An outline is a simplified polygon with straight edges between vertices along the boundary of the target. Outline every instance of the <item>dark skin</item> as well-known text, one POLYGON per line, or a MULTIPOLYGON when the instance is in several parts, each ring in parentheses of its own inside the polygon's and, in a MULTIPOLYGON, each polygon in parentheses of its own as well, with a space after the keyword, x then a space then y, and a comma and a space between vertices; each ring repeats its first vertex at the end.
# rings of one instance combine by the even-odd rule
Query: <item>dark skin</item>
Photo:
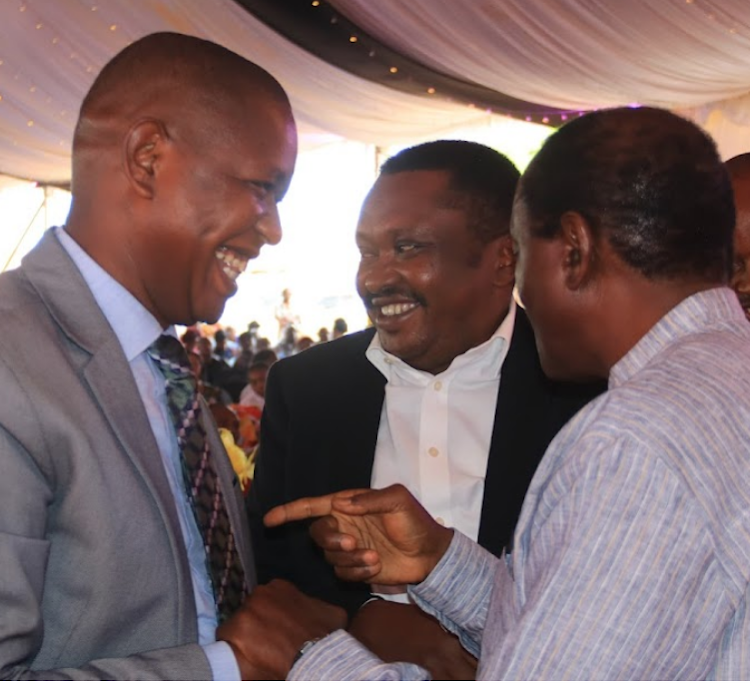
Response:
POLYGON ((326 636, 333 631, 346 626, 346 612, 342 609, 303 594, 290 583, 277 579, 266 585, 256 587, 243 605, 231 619, 217 629, 217 638, 229 644, 238 662, 243 680, 284 680, 298 651, 306 641, 326 636))
POLYGON ((518 291, 534 329, 543 369, 547 375, 555 379, 577 381, 607 378, 612 367, 669 311, 686 298, 698 292, 724 283, 683 277, 678 280, 648 279, 622 261, 605 238, 597 235, 579 213, 570 211, 562 215, 560 232, 552 239, 536 238, 530 233, 525 206, 516 199, 510 228, 517 252, 516 279, 518 291))
POLYGON ((356 240, 360 255, 357 282, 358 292, 376 329, 383 348, 415 368, 435 375, 447 369, 455 358, 489 339, 507 314, 513 290, 513 259, 510 236, 502 234, 485 243, 480 240, 470 225, 465 196, 452 190, 451 177, 447 171, 403 171, 379 177, 364 203, 356 232, 356 240))
POLYGON ((360 609, 349 626, 350 633, 384 661, 390 662, 418 660, 419 664, 429 671, 435 680, 471 680, 476 677, 477 659, 464 649, 457 637, 444 630, 437 620, 415 606, 382 600, 378 600, 369 603, 360 609))
POLYGON ((381 490, 355 489, 319 497, 302 498, 274 508, 265 515, 264 522, 270 528, 293 521, 317 518, 311 527, 311 534, 316 543, 324 550, 326 559, 334 568, 337 576, 347 581, 362 581, 387 585, 415 584, 424 580, 441 559, 451 542, 453 531, 437 523, 404 486, 396 484, 381 490))
MULTIPOLYGON (((361 256, 356 284, 384 348, 415 368, 434 374, 444 371, 457 356, 487 341, 507 314, 512 296, 514 263, 510 238, 506 233, 486 242, 480 241, 470 224, 465 197, 452 189, 451 175, 444 170, 404 171, 379 177, 364 203, 355 237, 361 256), (407 307, 402 313, 388 315, 388 306, 407 307)), ((382 601, 365 606, 352 622, 352 632, 385 661, 412 661, 426 667, 436 679, 464 679, 476 677, 476 660, 466 653, 455 636, 444 631, 437 621, 414 606, 382 601)))
POLYGON ((199 64, 184 53, 174 76, 160 68, 164 56, 156 45, 145 55, 136 79, 121 74, 106 90, 85 103, 74 143, 73 206, 65 228, 87 253, 140 301, 163 326, 217 320, 227 299, 236 292, 236 276, 265 244, 276 244, 282 236, 276 204, 283 198, 295 167, 297 141, 291 110, 278 84, 254 65, 224 57, 217 58, 215 68, 221 70, 223 80, 214 84, 199 64), (225 253, 226 262, 216 256, 225 253))
MULTIPOLYGON (((138 41, 137 58, 104 71, 84 103, 73 143, 73 203, 65 230, 89 255, 144 306, 162 326, 217 321, 228 298, 236 292, 236 277, 265 244, 276 244, 282 236, 277 208, 288 187, 296 162, 297 135, 289 103, 279 84, 263 70, 226 50, 189 37, 160 34, 138 41)), ((308 598, 289 585, 264 589, 221 626, 218 638, 230 642, 244 678, 267 679, 275 668, 288 670, 295 651, 309 637, 321 636, 345 624, 342 610, 308 598), (286 649, 255 629, 266 613, 260 608, 271 593, 295 615, 294 624, 288 624, 286 649)))
MULTIPOLYGON (((520 293, 536 332, 542 363, 547 373, 558 378, 583 379, 608 376, 610 369, 671 309, 692 294, 723 283, 699 279, 649 280, 623 262, 604 238, 598 237, 579 213, 569 212, 562 216, 560 233, 548 241, 531 235, 524 206, 518 202, 514 212, 512 233, 518 256, 517 277, 520 293)), ((403 486, 397 485, 381 490, 351 490, 316 498, 303 498, 270 510, 263 521, 270 527, 297 520, 317 518, 310 527, 311 534, 341 579, 389 585, 420 583, 431 573, 448 548, 453 532, 438 525, 403 486)))
MULTIPOLYGON (((454 531, 439 525, 402 485, 395 485, 381 491, 356 490, 317 498, 302 499, 274 509, 264 519, 271 527, 296 519, 322 516, 311 527, 313 538, 325 551, 326 558, 334 567, 337 575, 347 580, 393 585, 419 582, 432 570, 449 545, 454 531), (368 513, 360 517, 359 511, 368 513)), ((476 676, 476 659, 464 650, 455 636, 445 631, 436 620, 423 613, 416 606, 378 601, 367 604, 355 617, 350 628, 351 634, 386 661, 415 661, 429 670, 435 678, 465 680, 476 676)))

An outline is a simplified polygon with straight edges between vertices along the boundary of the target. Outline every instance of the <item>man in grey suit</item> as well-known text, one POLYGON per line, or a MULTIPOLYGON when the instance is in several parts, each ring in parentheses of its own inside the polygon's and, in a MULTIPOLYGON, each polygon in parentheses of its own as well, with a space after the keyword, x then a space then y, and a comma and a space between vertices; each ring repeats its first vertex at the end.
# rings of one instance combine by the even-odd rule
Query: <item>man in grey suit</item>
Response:
MULTIPOLYGON (((66 226, 50 230, 17 270, 0 275, 0 472, 0 675, 4 678, 178 679, 264 677, 248 658, 236 656, 243 637, 243 608, 231 615, 212 565, 218 534, 204 539, 191 505, 198 489, 186 490, 182 474, 186 445, 173 424, 165 376, 149 350, 164 335, 174 336, 174 325, 217 320, 236 287, 235 280, 265 243, 274 244, 281 238, 276 204, 288 188, 296 158, 296 131, 286 94, 270 74, 216 44, 178 34, 155 34, 131 44, 103 69, 83 102, 73 144, 73 204, 66 226)), ((215 478, 213 493, 222 501, 223 525, 240 588, 234 608, 255 582, 252 555, 237 482, 205 405, 198 400, 188 429, 206 432, 200 443, 215 478)), ((299 623, 316 622, 321 636, 343 623, 343 612, 298 594, 299 623)))

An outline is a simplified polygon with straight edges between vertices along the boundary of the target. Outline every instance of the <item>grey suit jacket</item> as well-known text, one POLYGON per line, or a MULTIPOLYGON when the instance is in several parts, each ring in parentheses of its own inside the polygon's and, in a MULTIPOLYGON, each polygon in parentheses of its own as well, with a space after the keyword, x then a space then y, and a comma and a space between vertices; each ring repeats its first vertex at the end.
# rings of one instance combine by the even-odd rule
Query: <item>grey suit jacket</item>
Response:
MULTIPOLYGON (((197 641, 197 623, 190 571, 173 498, 150 426, 128 363, 118 341, 79 272, 50 230, 17 270, 0 275, 0 593, 0 678, 35 678, 198 679, 212 676, 208 662, 197 641)), ((246 519, 241 513, 241 495, 226 455, 216 459, 244 566, 252 585, 255 579, 246 519)), ((213 453, 225 453, 211 418, 206 425, 213 453)))

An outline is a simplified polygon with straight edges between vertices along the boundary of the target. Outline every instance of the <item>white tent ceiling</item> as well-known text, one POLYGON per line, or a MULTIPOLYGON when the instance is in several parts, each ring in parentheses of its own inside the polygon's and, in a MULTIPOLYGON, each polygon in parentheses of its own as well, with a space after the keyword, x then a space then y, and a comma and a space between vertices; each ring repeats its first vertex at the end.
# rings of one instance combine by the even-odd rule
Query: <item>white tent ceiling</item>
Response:
MULTIPOLYGON (((520 100, 575 110, 636 103, 666 106, 692 116, 715 136, 725 157, 750 148, 750 0, 376 0, 331 0, 334 8, 384 44, 438 71, 497 90, 520 100)), ((99 68, 117 51, 136 38, 155 31, 172 30, 207 37, 247 56, 273 73, 289 91, 306 147, 337 136, 388 146, 488 120, 488 112, 430 97, 405 94, 357 77, 328 64, 275 33, 231 0, 0 0, 0 173, 46 181, 66 181, 69 177, 69 148, 78 105, 99 68)))

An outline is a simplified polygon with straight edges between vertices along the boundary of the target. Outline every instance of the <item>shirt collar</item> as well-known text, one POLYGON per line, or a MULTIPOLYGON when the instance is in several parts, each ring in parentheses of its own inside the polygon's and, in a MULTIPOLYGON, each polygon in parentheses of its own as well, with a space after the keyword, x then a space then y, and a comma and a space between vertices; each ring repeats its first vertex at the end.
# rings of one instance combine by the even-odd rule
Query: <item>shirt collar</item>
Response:
POLYGON ((366 357, 385 377, 389 383, 397 379, 410 384, 425 385, 436 377, 449 378, 456 376, 469 381, 484 381, 497 379, 508 350, 515 323, 516 303, 512 299, 508 313, 498 328, 488 340, 453 359, 450 366, 444 371, 435 376, 427 372, 415 369, 383 348, 376 332, 366 351, 366 357))
MULTIPOLYGON (((163 332, 161 325, 149 311, 126 289, 89 256, 62 227, 57 227, 55 233, 61 244, 78 268, 92 293, 98 305, 112 328, 122 347, 129 363, 147 349, 163 332)), ((174 328, 170 327, 166 332, 176 336, 174 328)))
POLYGON ((741 321, 746 319, 733 291, 725 286, 699 292, 683 300, 656 323, 647 334, 642 337, 631 350, 611 368, 608 387, 613 388, 626 382, 649 363, 655 357, 668 346, 683 336, 703 331, 707 328, 728 321, 741 321))

